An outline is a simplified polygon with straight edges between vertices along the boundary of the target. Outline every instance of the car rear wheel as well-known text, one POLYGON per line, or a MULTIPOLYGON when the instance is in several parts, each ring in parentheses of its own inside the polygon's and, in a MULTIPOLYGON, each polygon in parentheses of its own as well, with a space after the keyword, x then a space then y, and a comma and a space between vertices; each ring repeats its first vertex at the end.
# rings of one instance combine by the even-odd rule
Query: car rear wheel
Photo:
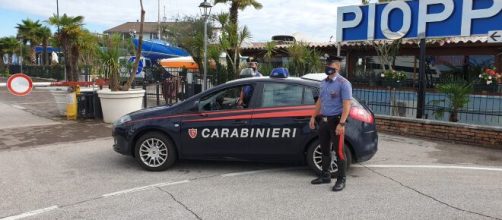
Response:
POLYGON ((151 171, 161 171, 165 170, 170 167, 175 163, 177 154, 174 146, 170 140, 164 134, 157 132, 150 132, 141 136, 136 143, 135 148, 135 157, 139 164, 145 169, 151 171))
MULTIPOLYGON (((322 153, 319 141, 317 140, 310 145, 308 150, 307 153, 307 163, 310 168, 318 175, 321 175, 322 171, 322 153)), ((332 159, 331 164, 330 171, 332 178, 338 177, 337 176, 338 168, 336 163, 337 161, 337 157, 335 156, 335 152, 332 151, 332 159)), ((349 169, 350 165, 352 162, 352 156, 346 144, 344 144, 344 154, 346 159, 345 161, 347 170, 349 169)))

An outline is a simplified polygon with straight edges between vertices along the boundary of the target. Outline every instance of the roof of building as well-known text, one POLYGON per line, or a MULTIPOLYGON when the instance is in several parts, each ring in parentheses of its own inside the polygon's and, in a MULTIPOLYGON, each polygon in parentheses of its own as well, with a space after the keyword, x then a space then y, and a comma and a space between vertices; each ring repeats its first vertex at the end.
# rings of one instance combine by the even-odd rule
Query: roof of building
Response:
MULTIPOLYGON (((135 30, 139 33, 140 26, 140 22, 127 22, 122 24, 104 31, 104 33, 128 33, 132 31, 130 30, 135 30)), ((159 28, 158 26, 158 22, 144 22, 144 27, 143 25, 144 33, 155 33, 157 32, 159 28)), ((178 22, 161 22, 161 25, 173 25, 177 23, 178 22)))
MULTIPOLYGON (((427 44, 441 46, 448 45, 465 44, 488 43, 488 36, 473 36, 471 37, 452 37, 432 39, 427 39, 427 44)), ((358 47, 371 46, 375 43, 378 44, 382 44, 386 41, 380 40, 375 41, 365 41, 343 42, 341 44, 342 47, 358 47)), ((243 46, 241 50, 261 50, 265 49, 267 42, 253 42, 243 46)), ((334 42, 324 42, 318 43, 308 42, 304 42, 307 46, 315 48, 321 48, 336 47, 338 43, 334 42)), ((414 46, 418 45, 420 41, 419 39, 404 39, 402 42, 403 45, 414 46)), ((291 42, 289 43, 280 43, 276 45, 275 49, 281 49, 288 48, 293 43, 291 42)))

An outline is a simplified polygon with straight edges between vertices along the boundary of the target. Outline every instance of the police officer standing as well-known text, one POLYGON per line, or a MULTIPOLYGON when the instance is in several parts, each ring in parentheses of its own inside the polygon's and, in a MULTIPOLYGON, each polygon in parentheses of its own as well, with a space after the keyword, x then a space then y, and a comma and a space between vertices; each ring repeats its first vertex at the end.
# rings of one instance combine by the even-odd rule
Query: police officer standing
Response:
POLYGON ((321 119, 318 123, 319 129, 319 137, 322 153, 322 175, 310 182, 313 184, 331 183, 331 175, 329 171, 331 164, 331 145, 332 143, 337 156, 338 177, 332 191, 340 191, 344 189, 346 180, 346 164, 343 146, 343 143, 338 143, 343 140, 343 136, 345 132, 345 126, 351 107, 352 91, 352 87, 350 82, 339 74, 341 58, 333 56, 327 58, 325 71, 327 78, 322 81, 320 87, 320 95, 315 106, 315 111, 311 118, 309 125, 311 129, 315 129, 316 117, 321 115, 321 119))

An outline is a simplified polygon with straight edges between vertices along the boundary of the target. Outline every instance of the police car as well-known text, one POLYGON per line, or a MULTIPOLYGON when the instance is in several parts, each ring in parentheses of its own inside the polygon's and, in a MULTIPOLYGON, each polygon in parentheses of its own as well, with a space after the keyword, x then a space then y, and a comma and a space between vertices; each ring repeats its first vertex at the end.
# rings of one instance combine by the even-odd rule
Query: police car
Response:
MULTIPOLYGON (((145 109, 123 116, 113 124, 114 149, 116 152, 134 157, 144 169, 152 171, 162 171, 172 166, 177 160, 184 159, 260 161, 265 162, 305 162, 317 173, 321 173, 321 159, 322 155, 318 139, 317 131, 309 128, 309 120, 313 112, 315 101, 317 100, 321 76, 300 78, 288 77, 285 73, 268 77, 258 77, 235 80, 215 87, 172 106, 163 106, 145 109)), ((377 152, 378 137, 373 112, 353 98, 349 119, 346 126, 345 143, 347 163, 367 161, 377 152)), ((333 174, 338 170, 334 161, 331 166, 333 174)))

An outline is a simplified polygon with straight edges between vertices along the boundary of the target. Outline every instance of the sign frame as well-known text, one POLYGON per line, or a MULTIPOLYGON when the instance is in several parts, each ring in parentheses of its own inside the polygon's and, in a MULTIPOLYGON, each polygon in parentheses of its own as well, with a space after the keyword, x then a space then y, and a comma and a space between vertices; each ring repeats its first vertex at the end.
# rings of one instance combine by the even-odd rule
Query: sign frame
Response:
POLYGON ((17 73, 12 75, 8 78, 7 85, 7 87, 10 93, 16 96, 25 96, 31 93, 31 92, 33 88, 33 82, 30 77, 25 74, 21 73, 17 73), (13 83, 15 79, 20 78, 21 78, 25 79, 28 83, 28 87, 26 91, 17 91, 12 87, 14 86, 13 83))

